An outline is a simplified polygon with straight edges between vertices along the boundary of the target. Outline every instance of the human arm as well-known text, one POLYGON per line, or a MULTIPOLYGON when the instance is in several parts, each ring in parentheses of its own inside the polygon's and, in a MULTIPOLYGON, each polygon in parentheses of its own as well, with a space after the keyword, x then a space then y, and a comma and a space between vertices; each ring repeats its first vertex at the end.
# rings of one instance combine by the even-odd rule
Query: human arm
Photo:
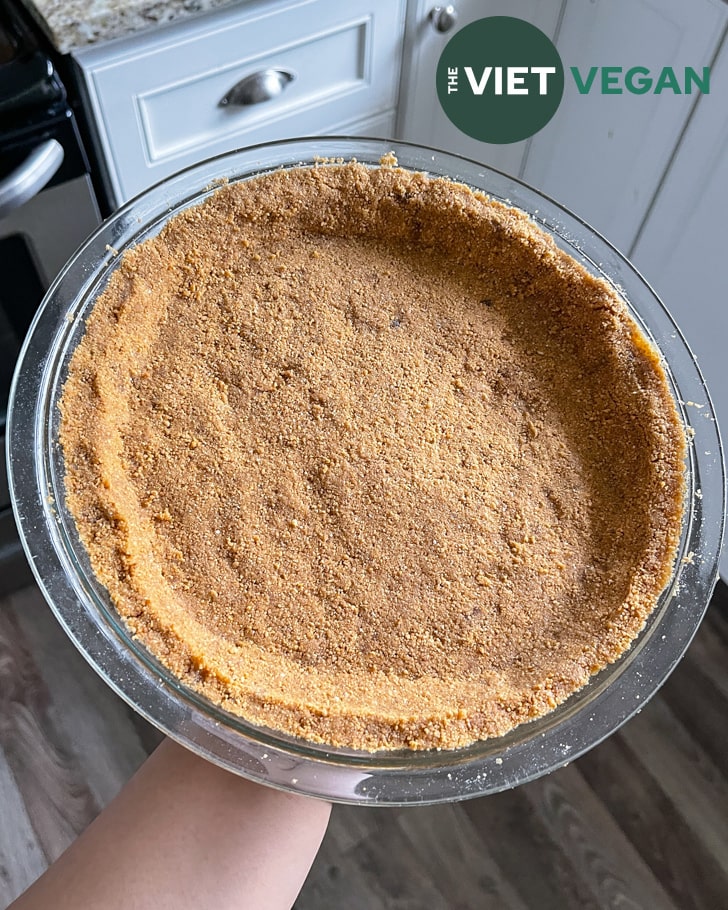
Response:
POLYGON ((12 905, 12 910, 122 910, 181 910, 213 907, 217 910, 289 910, 301 888, 325 832, 330 812, 330 804, 254 784, 219 768, 166 739, 111 804, 29 890, 12 905))

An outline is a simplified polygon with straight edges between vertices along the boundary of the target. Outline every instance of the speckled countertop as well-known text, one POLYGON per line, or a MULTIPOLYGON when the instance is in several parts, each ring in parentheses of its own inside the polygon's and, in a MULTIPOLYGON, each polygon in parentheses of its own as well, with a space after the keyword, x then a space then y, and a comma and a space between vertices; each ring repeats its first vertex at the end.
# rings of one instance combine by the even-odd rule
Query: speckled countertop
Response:
POLYGON ((23 0, 24 4, 48 35, 54 46, 63 54, 95 43, 125 36, 164 24, 179 21, 200 13, 230 5, 241 0, 23 0))

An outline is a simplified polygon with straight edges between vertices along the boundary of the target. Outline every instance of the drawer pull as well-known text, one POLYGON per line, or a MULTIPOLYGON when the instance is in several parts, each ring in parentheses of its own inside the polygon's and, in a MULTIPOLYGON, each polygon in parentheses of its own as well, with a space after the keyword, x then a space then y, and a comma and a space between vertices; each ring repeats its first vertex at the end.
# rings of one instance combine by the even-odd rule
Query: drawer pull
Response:
POLYGON ((246 106, 260 103, 271 100, 281 94, 288 84, 295 79, 295 74, 287 70, 276 68, 268 68, 246 76, 233 86, 219 102, 219 106, 246 106))
POLYGON ((436 6, 430 12, 428 17, 435 30, 441 33, 445 33, 451 30, 457 21, 458 15, 457 9, 452 5, 448 5, 444 7, 436 6))

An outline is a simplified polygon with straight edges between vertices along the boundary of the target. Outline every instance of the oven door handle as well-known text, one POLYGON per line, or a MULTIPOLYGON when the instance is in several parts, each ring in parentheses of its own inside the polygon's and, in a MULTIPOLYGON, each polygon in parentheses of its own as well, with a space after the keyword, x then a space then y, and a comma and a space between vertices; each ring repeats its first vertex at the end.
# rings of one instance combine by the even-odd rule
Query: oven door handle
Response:
POLYGON ((58 170, 63 162, 64 150, 61 144, 55 139, 49 139, 33 150, 26 160, 8 176, 0 182, 0 218, 19 207, 42 190, 58 170))

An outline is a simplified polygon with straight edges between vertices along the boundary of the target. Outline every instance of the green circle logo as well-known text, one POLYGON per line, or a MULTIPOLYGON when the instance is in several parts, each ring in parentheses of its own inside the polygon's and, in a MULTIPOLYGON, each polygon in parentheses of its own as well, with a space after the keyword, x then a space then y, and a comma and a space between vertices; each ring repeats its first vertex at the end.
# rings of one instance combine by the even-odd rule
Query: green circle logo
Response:
POLYGON ((544 33, 529 23, 513 17, 496 16, 481 19, 467 25, 456 33, 443 50, 436 72, 437 93, 444 112, 456 127, 471 137, 484 142, 500 144, 520 141, 534 135, 554 116, 562 97, 564 86, 564 69, 557 49, 544 33))

